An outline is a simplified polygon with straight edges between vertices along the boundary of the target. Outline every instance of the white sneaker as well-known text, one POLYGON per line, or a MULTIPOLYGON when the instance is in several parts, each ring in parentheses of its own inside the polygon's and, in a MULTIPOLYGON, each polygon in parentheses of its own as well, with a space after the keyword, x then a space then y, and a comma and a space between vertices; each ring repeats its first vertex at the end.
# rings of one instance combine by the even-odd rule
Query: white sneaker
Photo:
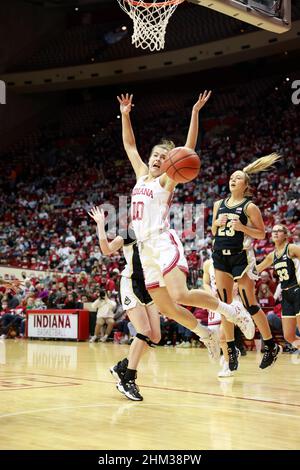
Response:
POLYGON ((216 361, 219 359, 220 353, 220 347, 218 338, 218 334, 214 331, 208 330, 209 332, 209 336, 204 338, 200 336, 200 339, 204 344, 208 350, 208 351, 210 358, 216 361))
POLYGON ((255 325, 253 321, 251 316, 240 302, 235 301, 230 304, 234 310, 232 314, 226 317, 227 320, 237 325, 245 336, 245 338, 249 340, 254 338, 255 332, 255 325))
POLYGON ((104 336, 100 338, 101 343, 102 342, 106 342, 108 337, 108 335, 104 335, 104 336))
POLYGON ((224 361, 222 369, 219 371, 218 376, 219 377, 232 377, 234 376, 234 372, 229 369, 229 366, 227 362, 225 361, 224 361))
POLYGON ((91 343, 98 341, 97 340, 97 335, 96 337, 95 335, 91 337, 89 341, 91 343))

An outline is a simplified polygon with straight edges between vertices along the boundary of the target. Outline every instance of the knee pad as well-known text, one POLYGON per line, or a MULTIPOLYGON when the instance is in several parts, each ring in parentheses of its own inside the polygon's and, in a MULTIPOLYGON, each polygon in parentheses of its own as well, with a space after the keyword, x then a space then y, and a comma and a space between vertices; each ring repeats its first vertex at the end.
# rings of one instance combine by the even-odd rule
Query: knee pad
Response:
POLYGON ((258 305, 250 305, 250 304, 247 297, 245 289, 242 289, 242 295, 241 297, 243 301, 243 304, 245 308, 249 313, 252 316, 259 312, 260 308, 260 306, 258 305))
POLYGON ((246 309, 250 314, 252 316, 259 312, 260 308, 260 306, 256 305, 250 305, 245 307, 246 309))
POLYGON ((136 339, 137 338, 141 340, 144 341, 149 345, 147 346, 153 347, 155 346, 155 342, 154 344, 149 337, 144 335, 140 333, 137 333, 136 335, 136 339))

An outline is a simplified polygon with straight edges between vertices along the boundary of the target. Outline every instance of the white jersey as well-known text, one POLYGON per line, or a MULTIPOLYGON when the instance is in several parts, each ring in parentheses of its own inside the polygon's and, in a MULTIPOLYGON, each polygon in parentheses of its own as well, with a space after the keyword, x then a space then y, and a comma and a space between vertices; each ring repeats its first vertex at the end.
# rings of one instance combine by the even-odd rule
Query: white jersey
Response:
POLYGON ((132 192, 131 207, 132 226, 138 242, 140 242, 158 237, 162 233, 169 229, 170 225, 168 219, 170 205, 173 194, 162 187, 159 181, 159 176, 149 182, 145 182, 146 176, 139 178, 132 192))

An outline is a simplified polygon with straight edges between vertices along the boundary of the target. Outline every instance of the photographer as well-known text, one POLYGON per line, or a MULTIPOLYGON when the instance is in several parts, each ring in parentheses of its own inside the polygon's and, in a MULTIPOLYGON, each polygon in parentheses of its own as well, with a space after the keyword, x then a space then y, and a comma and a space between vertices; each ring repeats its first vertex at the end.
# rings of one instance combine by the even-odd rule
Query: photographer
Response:
POLYGON ((96 342, 99 337, 101 331, 101 336, 100 341, 105 342, 109 336, 113 328, 114 324, 114 311, 116 307, 116 303, 108 298, 105 290, 101 289, 99 294, 99 298, 94 301, 91 306, 93 311, 97 310, 96 324, 94 334, 90 340, 90 342, 96 342))

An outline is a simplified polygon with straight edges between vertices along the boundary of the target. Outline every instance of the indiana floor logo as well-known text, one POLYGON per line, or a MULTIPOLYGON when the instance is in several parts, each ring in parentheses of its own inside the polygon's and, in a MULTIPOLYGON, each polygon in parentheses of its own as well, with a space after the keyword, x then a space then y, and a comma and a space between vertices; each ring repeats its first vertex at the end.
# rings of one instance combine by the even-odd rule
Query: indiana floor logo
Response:
POLYGON ((6 85, 4 81, 0 80, 0 104, 6 104, 6 85))

